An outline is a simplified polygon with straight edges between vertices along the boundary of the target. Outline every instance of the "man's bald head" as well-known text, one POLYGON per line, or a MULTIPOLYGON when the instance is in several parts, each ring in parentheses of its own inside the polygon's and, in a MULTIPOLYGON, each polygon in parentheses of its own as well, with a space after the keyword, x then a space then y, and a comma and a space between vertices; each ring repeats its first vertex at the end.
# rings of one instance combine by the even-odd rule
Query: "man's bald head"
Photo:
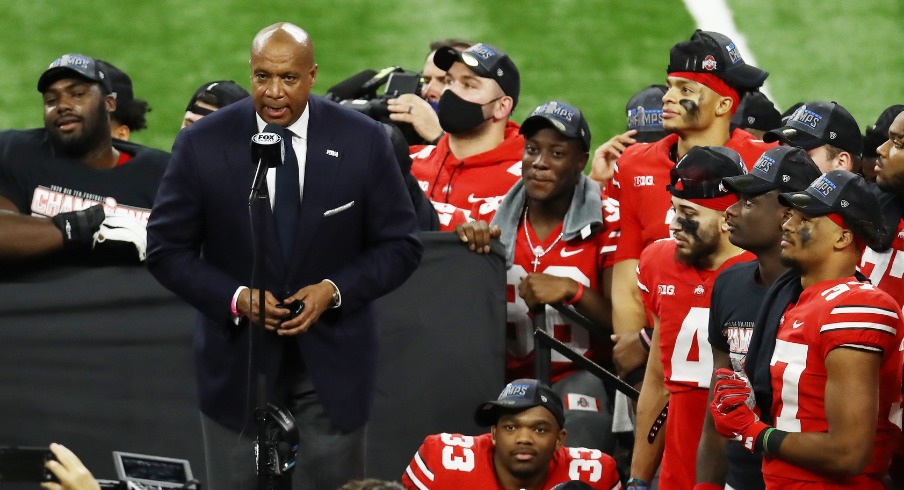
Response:
POLYGON ((298 26, 287 22, 279 22, 266 27, 260 30, 255 36, 253 41, 251 50, 252 54, 261 50, 270 40, 288 43, 294 43, 308 50, 313 54, 313 44, 307 32, 298 26))
POLYGON ((281 22, 269 26, 258 32, 252 43, 250 60, 252 95, 257 112, 267 123, 274 123, 287 127, 296 121, 305 110, 311 89, 316 78, 317 66, 314 62, 313 44, 308 34, 301 28, 291 23, 281 22))

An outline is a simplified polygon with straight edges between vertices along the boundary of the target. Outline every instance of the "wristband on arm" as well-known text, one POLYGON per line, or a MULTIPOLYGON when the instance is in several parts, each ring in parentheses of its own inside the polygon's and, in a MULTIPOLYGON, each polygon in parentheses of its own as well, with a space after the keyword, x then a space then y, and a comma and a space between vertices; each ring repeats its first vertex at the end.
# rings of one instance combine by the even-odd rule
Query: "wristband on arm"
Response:
POLYGON ((585 287, 583 283, 577 281, 578 287, 576 294, 569 300, 564 301, 564 304, 573 305, 579 302, 584 292, 585 287))
POLYGON ((654 329, 651 327, 644 326, 639 333, 640 340, 645 349, 649 352, 652 341, 652 337, 654 329))
POLYGON ((638 478, 631 477, 627 480, 626 485, 626 489, 631 490, 650 490, 650 484, 638 478))

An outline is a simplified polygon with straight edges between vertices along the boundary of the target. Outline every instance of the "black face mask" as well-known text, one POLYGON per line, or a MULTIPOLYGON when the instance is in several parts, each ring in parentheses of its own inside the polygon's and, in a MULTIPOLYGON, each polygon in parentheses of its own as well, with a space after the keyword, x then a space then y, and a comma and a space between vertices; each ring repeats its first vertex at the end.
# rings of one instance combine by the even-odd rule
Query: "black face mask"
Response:
POLYGON ((437 115, 442 129, 448 133, 453 134, 465 133, 474 129, 484 122, 489 119, 484 117, 482 109, 485 105, 495 102, 499 97, 483 104, 466 101, 450 90, 445 90, 441 96, 439 102, 437 109, 437 115))

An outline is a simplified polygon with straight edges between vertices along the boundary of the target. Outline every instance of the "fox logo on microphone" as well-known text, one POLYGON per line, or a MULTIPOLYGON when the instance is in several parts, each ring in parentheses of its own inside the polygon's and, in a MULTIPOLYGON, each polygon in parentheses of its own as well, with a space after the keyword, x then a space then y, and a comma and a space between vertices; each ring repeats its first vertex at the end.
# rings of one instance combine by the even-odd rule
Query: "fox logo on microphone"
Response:
POLYGON ((252 138, 252 142, 259 145, 273 145, 281 143, 282 139, 280 135, 274 133, 268 132, 263 132, 255 134, 252 138))

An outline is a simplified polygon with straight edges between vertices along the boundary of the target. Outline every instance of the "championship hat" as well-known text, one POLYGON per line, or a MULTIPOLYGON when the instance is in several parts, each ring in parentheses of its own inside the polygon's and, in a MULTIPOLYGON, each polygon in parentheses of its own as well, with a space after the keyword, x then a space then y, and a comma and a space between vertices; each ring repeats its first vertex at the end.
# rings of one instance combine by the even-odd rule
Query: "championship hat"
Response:
POLYGON ((477 75, 484 78, 491 78, 497 82, 505 94, 513 99, 513 108, 517 105, 520 89, 520 75, 518 70, 511 58, 496 47, 482 43, 478 43, 460 52, 452 46, 445 46, 437 49, 434 55, 434 64, 441 70, 448 71, 455 62, 461 62, 477 75))
POLYGON ((854 118, 845 108, 833 101, 818 101, 806 103, 797 108, 781 128, 774 129, 764 134, 762 139, 766 142, 781 141, 789 145, 809 150, 825 145, 834 146, 857 156, 861 156, 863 152, 863 141, 858 124, 854 118))
POLYGON ((74 76, 98 83, 103 86, 107 93, 112 92, 112 85, 110 79, 95 59, 81 54, 65 54, 52 62, 48 68, 43 72, 38 81, 37 88, 40 93, 44 93, 49 86, 58 80, 74 76))
POLYGON ((579 109, 565 102, 557 100, 544 103, 538 107, 525 119, 520 128, 519 132, 525 136, 529 136, 546 127, 552 127, 566 137, 577 139, 581 142, 583 149, 589 151, 591 138, 589 126, 579 109))
POLYGON ((871 191, 862 176, 843 170, 832 170, 813 181, 804 191, 784 193, 780 194, 778 198, 783 205, 796 209, 810 216, 840 215, 846 228, 850 229, 861 241, 872 248, 880 247, 882 238, 886 232, 882 223, 882 216, 878 211, 880 206, 876 197, 871 191))
POLYGON ((491 426, 495 424, 502 413, 518 412, 538 406, 542 406, 551 412, 562 428, 565 422, 564 407, 561 398, 546 385, 534 379, 518 379, 506 385, 497 399, 483 403, 475 411, 474 420, 480 426, 491 426))
POLYGON ((634 94, 626 104, 627 130, 634 130, 638 132, 633 138, 641 142, 652 142, 657 141, 666 135, 662 122, 662 99, 668 88, 663 85, 651 85, 634 94))
POLYGON ((904 105, 898 104, 887 107, 881 114, 873 125, 867 127, 863 139, 864 143, 863 154, 868 157, 874 157, 878 156, 876 151, 878 146, 882 145, 888 138, 888 131, 895 118, 902 112, 904 112, 904 105))
POLYGON ((776 146, 763 153, 748 173, 723 179, 723 183, 731 192, 748 195, 756 195, 765 193, 775 189, 785 192, 801 191, 821 175, 821 171, 803 149, 795 147, 783 146, 776 146))
POLYGON ((201 115, 207 115, 213 111, 196 105, 199 99, 203 102, 210 104, 218 108, 222 108, 230 104, 238 101, 250 95, 246 90, 231 80, 221 80, 204 83, 194 92, 187 106, 186 111, 201 115))
POLYGON ((781 127, 783 124, 781 115, 776 108, 773 103, 766 95, 759 91, 751 91, 744 96, 737 111, 732 118, 731 123, 734 127, 746 128, 767 131, 781 127))
POLYGON ((722 180, 727 177, 737 176, 747 172, 739 154, 732 149, 720 146, 696 146, 689 151, 675 164, 670 173, 670 183, 667 188, 673 196, 683 199, 709 199, 723 197, 734 194, 723 185, 722 180))
POLYGON ((670 51, 670 59, 667 72, 692 72, 712 74, 721 79, 731 86, 747 90, 751 90, 760 87, 768 76, 767 72, 746 63, 734 42, 724 34, 710 31, 704 31, 697 29, 689 40, 678 43, 670 51))

